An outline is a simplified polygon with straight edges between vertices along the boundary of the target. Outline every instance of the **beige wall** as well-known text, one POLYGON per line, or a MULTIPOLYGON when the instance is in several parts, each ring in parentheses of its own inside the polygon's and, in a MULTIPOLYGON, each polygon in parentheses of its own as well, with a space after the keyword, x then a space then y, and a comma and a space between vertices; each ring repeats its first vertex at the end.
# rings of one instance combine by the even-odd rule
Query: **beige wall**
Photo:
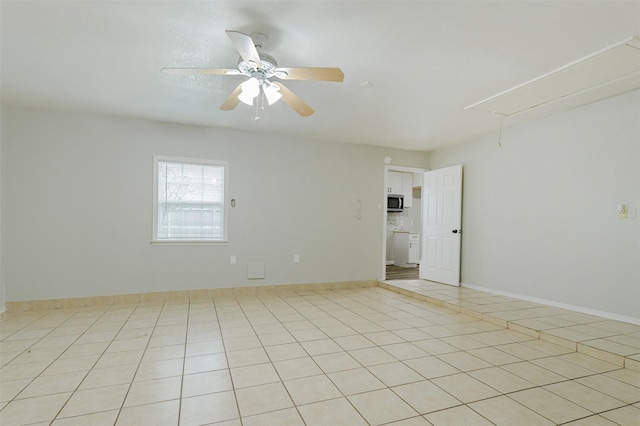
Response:
POLYGON ((640 208, 640 90, 503 130, 501 148, 497 145, 498 134, 432 152, 429 163, 432 169, 460 163, 464 165, 463 234, 462 245, 462 283, 489 289, 632 318, 640 319, 640 219, 618 220, 615 205, 622 202, 640 208))
POLYGON ((426 167, 428 154, 361 145, 316 142, 288 137, 171 124, 90 114, 10 107, 3 110, 6 126, 2 149, 4 163, 2 187, 4 202, 3 262, 7 301, 17 301, 239 286, 367 280, 380 278, 383 216, 384 155, 391 155, 397 165, 426 167), (230 209, 228 246, 150 246, 152 227, 152 158, 154 154, 229 160, 229 198, 237 199, 237 207, 230 209), (247 262, 265 262, 265 280, 247 280, 247 262), (355 218, 358 199, 362 205, 361 219, 355 218), (235 266, 229 263, 230 254, 238 257, 235 266), (300 263, 293 263, 293 254, 300 254, 300 263))

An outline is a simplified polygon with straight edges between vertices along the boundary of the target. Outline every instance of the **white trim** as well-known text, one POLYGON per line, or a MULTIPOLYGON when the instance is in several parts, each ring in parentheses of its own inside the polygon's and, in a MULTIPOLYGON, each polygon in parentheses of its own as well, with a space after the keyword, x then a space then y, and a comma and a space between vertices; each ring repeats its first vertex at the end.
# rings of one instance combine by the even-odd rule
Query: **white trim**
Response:
POLYGON ((229 211, 228 192, 229 161, 198 158, 182 157, 162 155, 153 155, 152 198, 152 232, 151 245, 228 245, 228 215, 229 211), (220 166, 224 168, 224 180, 223 213, 224 217, 223 222, 223 239, 219 240, 157 240, 157 215, 158 193, 158 162, 168 162, 184 164, 190 164, 220 166))
POLYGON ((527 296, 515 293, 508 292, 485 287, 471 284, 461 283, 461 287, 468 288, 485 292, 514 298, 550 306, 569 310, 613 320, 639 325, 640 325, 640 318, 629 317, 608 312, 591 309, 550 300, 527 296))
POLYGON ((229 244, 227 240, 216 241, 212 240, 152 240, 151 243, 153 245, 215 245, 219 246, 223 245, 225 246, 229 244))

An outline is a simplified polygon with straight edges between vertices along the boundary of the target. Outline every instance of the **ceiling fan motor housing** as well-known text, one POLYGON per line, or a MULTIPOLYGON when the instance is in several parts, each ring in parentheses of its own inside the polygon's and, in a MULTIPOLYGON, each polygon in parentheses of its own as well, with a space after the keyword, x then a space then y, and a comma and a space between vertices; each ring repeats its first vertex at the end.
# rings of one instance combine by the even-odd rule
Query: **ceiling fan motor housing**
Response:
POLYGON ((257 78, 256 73, 260 74, 264 79, 268 78, 273 77, 277 68, 277 62, 274 57, 270 55, 263 52, 259 52, 259 56, 262 63, 262 67, 257 67, 257 64, 250 62, 245 61, 241 58, 239 59, 238 66, 239 71, 245 74, 253 76, 257 78))

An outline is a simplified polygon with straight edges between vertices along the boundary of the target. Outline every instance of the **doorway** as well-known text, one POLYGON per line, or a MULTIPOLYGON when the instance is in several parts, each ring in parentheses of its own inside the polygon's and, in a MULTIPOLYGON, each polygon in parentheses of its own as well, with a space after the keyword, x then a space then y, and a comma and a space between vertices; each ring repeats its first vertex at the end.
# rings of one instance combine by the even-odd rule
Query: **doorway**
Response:
POLYGON ((381 280, 406 280, 419 279, 419 265, 421 253, 420 246, 422 231, 422 202, 421 198, 422 178, 427 169, 409 167, 386 165, 385 170, 383 204, 383 246, 381 276, 381 280), (387 211, 387 195, 403 195, 405 204, 402 211, 387 211))

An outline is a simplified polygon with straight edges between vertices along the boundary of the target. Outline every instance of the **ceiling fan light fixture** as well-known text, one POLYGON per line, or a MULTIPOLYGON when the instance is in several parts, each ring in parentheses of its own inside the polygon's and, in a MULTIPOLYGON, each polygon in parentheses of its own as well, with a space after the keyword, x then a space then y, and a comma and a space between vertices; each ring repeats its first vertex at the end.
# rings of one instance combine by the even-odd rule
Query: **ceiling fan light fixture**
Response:
POLYGON ((263 88, 264 93, 269 105, 273 104, 282 98, 282 94, 279 92, 279 88, 275 85, 270 83, 264 85, 263 88))
POLYGON ((259 94, 260 90, 260 85, 259 81, 255 78, 251 78, 241 84, 242 92, 238 95, 238 99, 244 103, 248 105, 253 105, 253 99, 259 94))

